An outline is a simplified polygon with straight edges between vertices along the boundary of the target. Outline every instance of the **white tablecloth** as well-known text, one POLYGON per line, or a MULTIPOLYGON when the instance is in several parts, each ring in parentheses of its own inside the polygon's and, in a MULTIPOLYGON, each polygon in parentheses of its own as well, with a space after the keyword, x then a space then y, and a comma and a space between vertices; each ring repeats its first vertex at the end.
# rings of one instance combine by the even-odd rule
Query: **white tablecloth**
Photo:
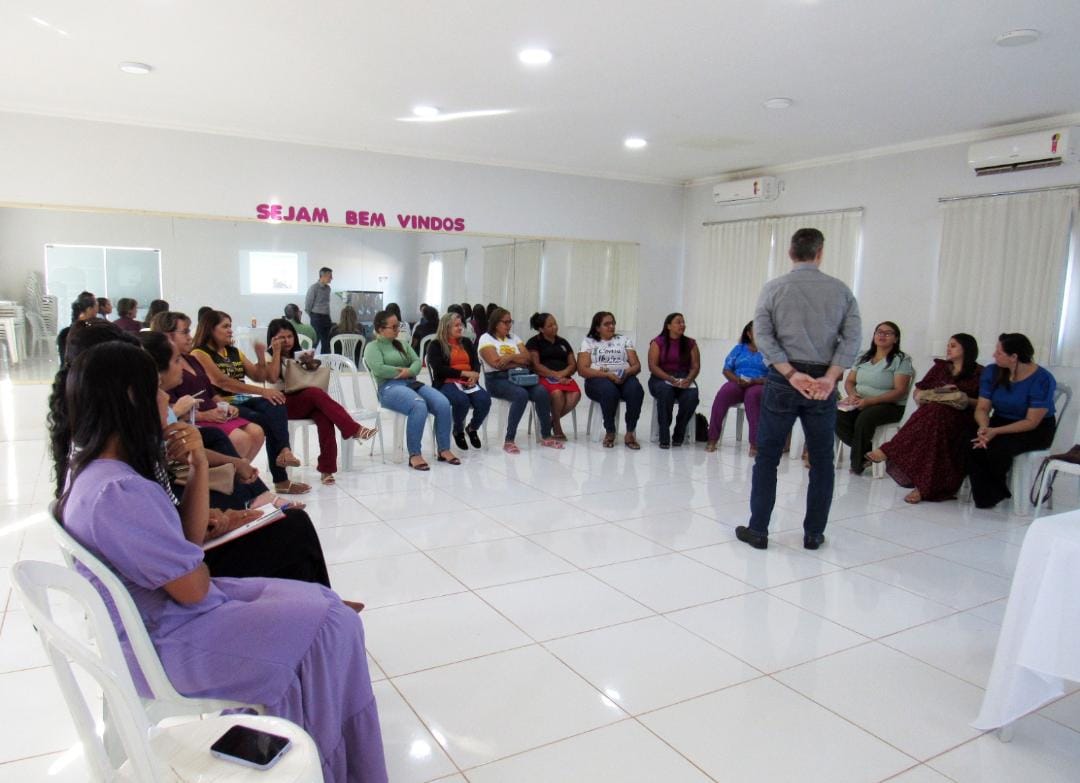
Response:
POLYGON ((1067 680, 1080 681, 1080 510, 1037 519, 1028 530, 1015 572, 993 666, 980 713, 972 725, 982 731, 1005 726, 1064 694, 1067 680))

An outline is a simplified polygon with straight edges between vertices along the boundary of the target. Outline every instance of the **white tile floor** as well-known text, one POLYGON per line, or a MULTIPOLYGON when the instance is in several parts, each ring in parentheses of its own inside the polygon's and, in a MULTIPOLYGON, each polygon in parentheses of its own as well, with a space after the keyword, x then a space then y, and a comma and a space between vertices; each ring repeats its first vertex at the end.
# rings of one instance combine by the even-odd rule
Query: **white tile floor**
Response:
MULTIPOLYGON (((319 487, 307 498, 339 593, 368 603, 364 616, 392 781, 634 781, 861 782, 1076 781, 1080 767, 1080 694, 1075 693, 1020 722, 1009 745, 969 728, 982 694, 1025 521, 1001 512, 979 512, 955 502, 907 507, 894 484, 840 473, 827 544, 816 553, 802 550, 800 507, 807 475, 799 462, 784 462, 770 550, 761 553, 733 540, 733 527, 746 519, 750 461, 733 440, 711 455, 699 448, 608 450, 581 440, 558 452, 530 446, 514 458, 494 449, 466 453, 464 467, 437 465, 426 475, 363 458, 334 488, 319 487)), ((59 559, 39 516, 51 489, 44 428, 45 386, 0 378, 0 712, 0 782, 86 778, 67 713, 23 610, 10 596, 6 572, 18 558, 59 559)), ((1058 508, 1075 505, 1075 492, 1059 487, 1058 508)))

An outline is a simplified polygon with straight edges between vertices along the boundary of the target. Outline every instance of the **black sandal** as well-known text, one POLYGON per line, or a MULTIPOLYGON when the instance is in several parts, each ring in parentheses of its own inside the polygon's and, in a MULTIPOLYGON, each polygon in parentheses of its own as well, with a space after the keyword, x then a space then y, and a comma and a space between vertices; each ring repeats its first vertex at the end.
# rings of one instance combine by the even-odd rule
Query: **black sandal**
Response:
POLYGON ((410 468, 420 471, 429 471, 430 467, 424 460, 422 456, 418 455, 409 456, 409 461, 408 463, 410 468), (420 463, 414 463, 413 459, 419 459, 420 463))
POLYGON ((437 461, 441 462, 445 462, 454 465, 461 465, 461 460, 457 457, 452 454, 454 453, 445 450, 451 454, 450 458, 443 457, 441 452, 437 457, 437 461))

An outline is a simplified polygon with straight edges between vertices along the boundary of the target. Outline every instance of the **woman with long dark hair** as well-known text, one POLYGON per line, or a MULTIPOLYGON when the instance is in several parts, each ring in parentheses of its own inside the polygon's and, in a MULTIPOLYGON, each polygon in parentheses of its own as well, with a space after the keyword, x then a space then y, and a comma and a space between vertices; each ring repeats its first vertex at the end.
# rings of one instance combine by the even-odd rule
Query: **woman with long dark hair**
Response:
POLYGON ((400 320, 393 312, 384 310, 376 313, 373 321, 376 338, 365 346, 364 361, 378 385, 378 398, 382 405, 407 416, 406 433, 409 467, 425 472, 431 468, 422 456, 422 440, 424 428, 429 414, 435 416, 435 434, 439 461, 459 466, 462 462, 450 449, 452 418, 451 405, 444 395, 415 379, 420 369, 420 359, 409 344, 398 339, 400 320))
POLYGON ((943 359, 935 359, 933 366, 915 386, 914 399, 919 407, 892 439, 866 455, 874 463, 886 461, 886 470, 898 485, 912 489, 904 498, 907 503, 947 500, 956 496, 965 476, 965 458, 976 429, 973 411, 979 394, 979 380, 983 367, 977 363, 978 345, 974 337, 964 332, 950 336, 943 359), (952 392, 947 400, 938 401, 941 392, 952 392))
POLYGON ((911 360, 901 349, 901 330, 895 322, 885 321, 876 326, 870 346, 847 375, 844 382, 846 396, 840 401, 836 421, 836 432, 841 441, 850 447, 850 469, 852 474, 861 475, 869 461, 865 455, 871 450, 873 434, 877 427, 901 421, 914 371, 911 360))
POLYGON ((715 451, 722 434, 722 428, 729 409, 739 403, 743 403, 749 428, 749 456, 756 456, 757 427, 768 369, 754 340, 752 320, 743 327, 739 341, 727 355, 722 372, 727 381, 715 395, 711 410, 706 451, 715 451))
MULTIPOLYGON (((320 388, 309 387, 293 392, 285 392, 287 410, 289 419, 310 419, 314 421, 317 429, 319 444, 317 468, 321 475, 321 484, 334 485, 337 468, 337 444, 335 427, 340 431, 343 438, 355 438, 362 441, 374 436, 378 430, 362 426, 354 421, 347 411, 320 388)), ((267 367, 267 380, 284 391, 283 383, 286 363, 295 361, 309 369, 316 369, 319 364, 311 352, 299 352, 299 338, 291 322, 283 318, 273 320, 268 324, 267 337, 272 360, 267 367)))
POLYGON ((453 436, 456 444, 463 451, 468 449, 471 442, 473 448, 479 449, 482 444, 478 432, 490 409, 491 397, 479 383, 480 375, 480 362, 474 342, 463 335, 462 320, 458 314, 449 312, 439 320, 434 340, 429 343, 426 359, 432 380, 432 387, 445 395, 451 404, 453 420, 453 436), (473 412, 471 420, 466 427, 466 417, 471 408, 473 412))
POLYGON ((633 342, 629 337, 616 333, 616 319, 610 311, 599 311, 593 316, 590 328, 580 347, 578 357, 578 372, 585 380, 585 394, 592 400, 600 403, 605 433, 602 444, 606 449, 614 446, 616 431, 615 417, 620 400, 625 403, 626 432, 624 439, 625 447, 635 450, 641 449, 635 432, 644 397, 644 391, 636 377, 641 372, 641 365, 633 342))
POLYGON ((264 705, 267 713, 300 723, 316 740, 326 781, 387 781, 378 716, 368 672, 361 621, 335 594, 323 585, 281 579, 213 577, 195 540, 206 531, 188 530, 156 477, 164 468, 163 439, 174 457, 182 453, 190 466, 186 492, 196 496, 192 502, 206 504, 207 459, 189 425, 177 424, 162 428, 166 404, 154 362, 142 349, 117 341, 86 350, 71 365, 65 388, 74 450, 67 489, 57 505, 57 516, 68 532, 116 573, 131 594, 169 678, 180 693, 197 698, 221 698, 264 705))
POLYGON ((149 305, 143 326, 145 328, 149 328, 155 316, 159 313, 169 311, 170 307, 167 301, 160 299, 154 299, 149 305))
POLYGON ((1034 347, 1025 335, 1018 333, 1004 333, 999 336, 993 356, 994 364, 986 367, 981 376, 975 418, 978 428, 968 455, 967 465, 974 503, 979 508, 990 508, 1011 495, 1007 480, 1013 457, 1024 452, 1050 448, 1056 429, 1056 413, 1054 401, 1057 381, 1050 372, 1034 362, 1034 347))
POLYGON ((84 290, 71 304, 71 316, 70 325, 62 329, 57 336, 57 347, 61 365, 65 360, 66 341, 73 325, 82 322, 96 319, 98 314, 98 302, 93 293, 84 290))
POLYGON ((291 450, 288 428, 288 416, 285 396, 280 390, 269 387, 246 384, 243 378, 248 377, 260 383, 268 380, 265 343, 255 341, 256 362, 252 363, 233 343, 232 321, 229 314, 211 309, 200 320, 194 338, 194 348, 190 353, 199 363, 219 394, 224 396, 243 394, 249 397, 235 404, 243 418, 259 425, 266 435, 266 446, 270 469, 276 491, 282 494, 302 494, 310 491, 310 486, 289 480, 286 468, 300 466, 300 461, 291 450))
POLYGON ((650 392, 656 401, 659 432, 659 445, 661 449, 684 445, 688 425, 699 403, 699 396, 695 380, 700 371, 700 356, 696 341, 686 336, 686 325, 684 315, 676 312, 666 316, 661 332, 650 343, 647 356, 650 373, 648 384, 650 392), (671 431, 671 419, 676 402, 679 407, 673 435, 671 431))

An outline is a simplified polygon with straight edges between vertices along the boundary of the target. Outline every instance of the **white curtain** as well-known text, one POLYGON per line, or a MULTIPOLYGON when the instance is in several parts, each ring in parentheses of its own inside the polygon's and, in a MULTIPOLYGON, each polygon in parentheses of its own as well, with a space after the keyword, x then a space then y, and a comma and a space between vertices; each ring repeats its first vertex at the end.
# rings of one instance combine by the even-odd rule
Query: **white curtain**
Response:
POLYGON ((484 247, 483 278, 483 287, 482 300, 502 305, 508 301, 513 253, 513 244, 503 244, 484 247))
POLYGON ((530 316, 540 308, 540 275, 544 243, 540 241, 515 242, 513 249, 509 290, 504 305, 519 323, 525 324, 530 316))
POLYGON ((1069 268, 1065 293, 1065 308, 1059 333, 1059 340, 1056 364, 1072 367, 1080 367, 1080 211, 1073 211, 1068 264, 1069 268))
POLYGON ((776 277, 789 272, 791 263, 788 254, 791 236, 800 228, 815 228, 821 231, 825 238, 824 252, 821 270, 826 273, 843 281, 858 295, 857 276, 860 250, 862 209, 854 209, 813 214, 793 215, 772 219, 773 240, 773 252, 769 278, 776 277))
POLYGON ((425 302, 427 297, 427 286, 429 269, 431 261, 435 254, 428 252, 424 252, 419 255, 417 289, 419 302, 425 302))
POLYGON ((694 333, 704 338, 738 339, 744 324, 751 319, 760 289, 768 278, 772 244, 772 230, 767 220, 749 220, 716 224, 707 227, 705 260, 686 272, 684 283, 685 316, 692 322, 694 333))
POLYGON ((632 332, 637 326, 639 247, 635 244, 559 240, 545 242, 540 281, 540 304, 542 309, 555 314, 562 327, 588 329, 594 312, 607 309, 615 314, 620 332, 632 332))
POLYGON ((445 251, 439 253, 442 263, 442 310, 445 310, 446 306, 453 303, 464 303, 466 296, 466 268, 467 252, 464 248, 459 250, 445 251))
POLYGON ((857 287, 861 236, 862 209, 789 215, 719 223, 706 227, 704 261, 684 274, 684 298, 687 319, 692 320, 695 334, 703 338, 734 340, 738 338, 744 325, 751 319, 761 287, 767 280, 790 271, 790 261, 787 253, 792 235, 800 228, 817 228, 825 235, 825 251, 822 270, 848 284, 854 291, 857 287))
POLYGON ((941 346, 951 333, 963 331, 973 334, 980 343, 982 357, 988 357, 1000 332, 1020 332, 1027 335, 1036 349, 1036 361, 1050 364, 1061 320, 1071 223, 1077 210, 1078 190, 1068 189, 966 199, 944 203, 942 236, 938 264, 937 293, 931 332, 932 345, 941 346))

